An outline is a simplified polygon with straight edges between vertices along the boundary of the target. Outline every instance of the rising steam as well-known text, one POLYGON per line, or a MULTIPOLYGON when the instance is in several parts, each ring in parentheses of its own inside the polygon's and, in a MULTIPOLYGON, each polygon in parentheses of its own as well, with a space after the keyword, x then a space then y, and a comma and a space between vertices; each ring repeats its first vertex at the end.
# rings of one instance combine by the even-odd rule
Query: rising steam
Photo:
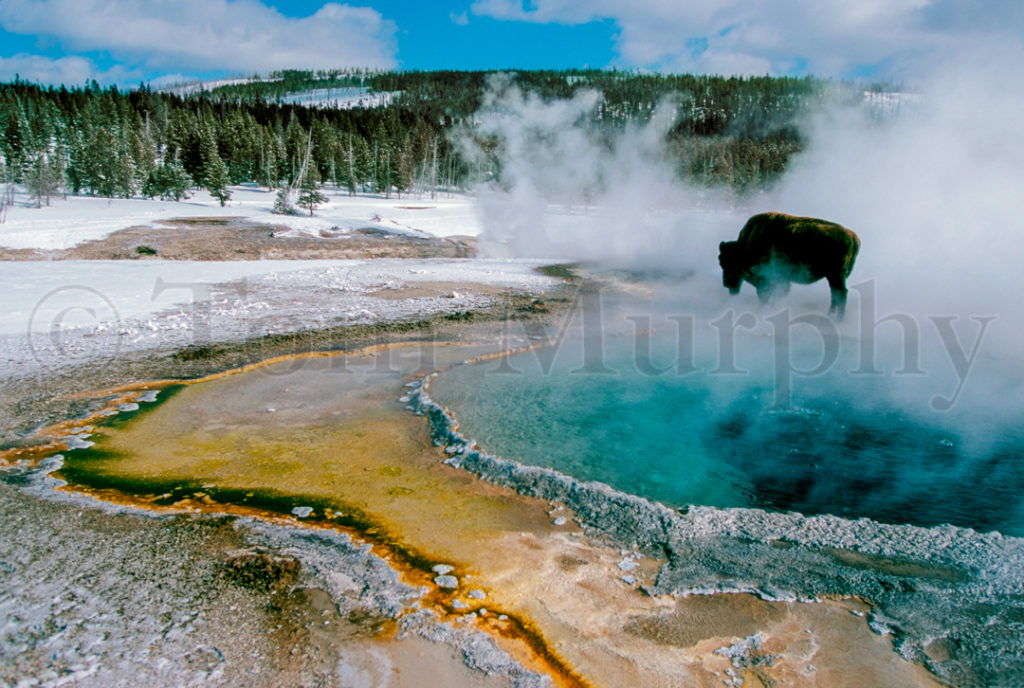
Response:
MULTIPOLYGON (((1024 64, 1024 48, 990 47, 985 55, 952 57, 889 98, 898 107, 880 111, 865 105, 828 108, 802 124, 808 145, 771 191, 739 200, 727 194, 692 187, 680 180, 666 156, 665 135, 677 121, 677 103, 670 98, 661 103, 649 121, 612 133, 594 130, 591 123, 602 98, 594 92, 582 92, 569 100, 547 100, 521 91, 508 79, 495 80, 466 145, 479 153, 481 140, 497 145, 486 152, 500 158, 502 174, 479 188, 484 232, 480 245, 484 254, 594 261, 616 268, 665 269, 690 277, 668 296, 665 309, 757 310, 750 286, 730 301, 721 285, 716 257, 719 240, 734 239, 748 215, 768 210, 822 217, 856 230, 863 246, 849 285, 854 288, 842 336, 875 345, 879 370, 926 377, 932 391, 912 393, 926 400, 941 392, 943 399, 975 397, 981 416, 1003 415, 1024 407, 1018 349, 1024 330, 1019 295, 1024 292, 1024 216, 1019 195, 1024 186, 1024 85, 1013 69, 1024 64)), ((827 288, 822 284, 795 288, 783 304, 802 312, 827 310, 827 288)), ((852 366, 868 369, 855 357, 852 366)), ((797 367, 813 370, 814 361, 797 367)))
MULTIPOLYGON (((479 141, 497 141, 497 149, 491 153, 500 159, 501 178, 482 185, 479 190, 484 229, 481 248, 488 255, 546 257, 609 262, 618 267, 680 267, 680 257, 692 253, 698 228, 681 224, 678 216, 712 204, 716 194, 691 189, 680 183, 665 154, 665 136, 677 119, 676 106, 670 99, 660 103, 647 123, 628 126, 619 132, 598 131, 590 126, 595 109, 601 105, 601 96, 593 91, 582 91, 570 100, 549 100, 521 91, 508 77, 494 79, 471 135, 464 138, 471 157, 484 155, 479 141)), ((705 225, 709 220, 695 213, 705 225)))

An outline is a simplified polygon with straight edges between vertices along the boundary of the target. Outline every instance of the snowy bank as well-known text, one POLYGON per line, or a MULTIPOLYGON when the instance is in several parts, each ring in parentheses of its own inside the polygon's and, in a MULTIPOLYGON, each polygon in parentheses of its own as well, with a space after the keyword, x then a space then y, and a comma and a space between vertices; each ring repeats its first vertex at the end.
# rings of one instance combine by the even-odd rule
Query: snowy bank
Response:
POLYGON ((40 366, 73 364, 150 348, 178 347, 314 329, 409 320, 487 307, 501 300, 504 291, 539 293, 556 287, 560 281, 535 272, 546 261, 465 259, 447 260, 381 259, 377 260, 190 262, 164 261, 58 261, 0 262, 0 290, 5 296, 5 307, 0 314, 0 376, 28 372, 40 366))
POLYGON ((223 207, 205 190, 198 191, 191 198, 179 202, 137 199, 113 199, 83 196, 51 199, 50 205, 38 209, 19 186, 13 206, 6 210, 6 219, 0 226, 0 246, 13 249, 65 249, 89 241, 101 239, 120 230, 181 218, 238 218, 287 228, 298 233, 317 236, 324 230, 378 229, 383 231, 424 237, 477 236, 482 228, 473 197, 444 194, 433 200, 426 194, 407 194, 401 198, 367 195, 349 196, 343 192, 324 190, 329 201, 315 211, 315 215, 278 215, 271 213, 276 193, 253 185, 231 186, 232 198, 223 207))

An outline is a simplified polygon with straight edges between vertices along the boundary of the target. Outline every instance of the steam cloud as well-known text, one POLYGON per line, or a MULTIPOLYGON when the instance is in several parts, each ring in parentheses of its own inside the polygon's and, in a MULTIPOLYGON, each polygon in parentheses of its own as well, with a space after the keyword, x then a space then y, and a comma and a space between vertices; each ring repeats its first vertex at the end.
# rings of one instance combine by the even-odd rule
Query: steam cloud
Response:
MULTIPOLYGON (((480 248, 492 254, 596 261, 613 268, 670 268, 682 277, 621 316, 673 332, 672 320, 695 323, 695 372, 678 383, 679 396, 701 394, 701 406, 693 409, 717 456, 737 459, 753 485, 796 494, 795 508, 827 511, 848 505, 850 514, 932 525, 948 520, 1020 535, 1024 526, 1021 413, 1024 408, 1024 303, 1024 209, 1020 208, 1024 179, 1024 106, 1024 46, 993 45, 970 56, 956 55, 905 87, 897 116, 873 120, 857 109, 832 109, 805 123, 809 144, 773 190, 735 206, 731 199, 690 188, 677 179, 662 155, 663 137, 676 115, 671 101, 664 102, 648 125, 630 127, 609 141, 587 127, 588 115, 601 103, 593 93, 549 103, 498 83, 478 119, 476 137, 500 137, 505 174, 480 190, 485 233, 480 248), (823 283, 795 288, 785 300, 760 311, 749 284, 738 298, 725 294, 716 258, 719 240, 734 239, 748 215, 768 210, 827 218, 855 230, 864 242, 852 277, 848 317, 836 330, 843 354, 821 376, 802 375, 819 367, 828 348, 806 318, 783 338, 764 322, 792 322, 827 309, 828 291, 823 283), (765 399, 779 392, 779 360, 794 392, 795 408, 778 414, 765 411, 765 399), (722 365, 721 331, 731 332, 736 364, 749 374, 715 377, 714 364, 722 365), (713 432, 732 428, 742 441, 713 432), (761 325, 728 328, 744 319, 761 325), (792 349, 779 358, 781 342, 792 349)), ((668 383, 629 387, 608 374, 603 379, 619 403, 642 404, 647 395, 665 395, 668 383)), ((651 355, 662 367, 670 366, 676 348, 664 344, 651 355)), ((661 420, 682 433, 695 418, 670 417, 661 420)), ((645 419, 624 429, 643 436, 645 419)))
MULTIPOLYGON (((903 89, 894 117, 866 117, 864 108, 833 108, 804 123, 809 145, 772 190, 739 203, 728 195, 690 187, 681 182, 664 154, 664 137, 678 117, 673 100, 663 101, 647 124, 630 126, 612 136, 589 127, 590 116, 601 103, 599 95, 586 91, 569 100, 547 101, 520 91, 508 80, 495 80, 469 141, 499 140, 503 177, 481 186, 482 251, 493 256, 541 257, 599 262, 612 268, 665 269, 688 277, 665 303, 665 308, 756 311, 758 305, 750 287, 731 301, 722 289, 716 256, 719 241, 735 238, 748 215, 768 210, 827 218, 855 230, 864 242, 849 286, 854 287, 842 336, 873 340, 879 367, 887 371, 924 371, 933 392, 949 398, 960 383, 978 405, 970 422, 1012 413, 1024 406, 1024 382, 1017 350, 1024 333, 1019 297, 1024 291, 1024 215, 1019 202, 1024 183, 1024 84, 1016 75, 1024 64, 1024 47, 994 44, 983 51, 951 57, 903 89), (907 364, 907 350, 920 358, 907 364), (860 308, 870 296, 870 312, 860 308)), ((821 312, 828 307, 827 289, 821 283, 795 289, 779 307, 821 312)), ((890 393, 923 396, 914 386, 914 374, 893 382, 890 393)), ((810 359, 797 367, 813 370, 817 361, 810 359)), ((793 331, 808 340, 817 335, 793 331)))
POLYGON ((478 117, 473 136, 499 138, 504 176, 480 189, 485 232, 483 249, 493 255, 542 256, 602 261, 619 266, 688 268, 698 272, 716 271, 717 241, 734 238, 747 215, 768 209, 827 218, 856 230, 864 242, 853 280, 878 279, 880 296, 892 293, 894 305, 943 312, 1004 313, 1024 273, 1024 216, 1018 198, 1024 186, 1024 85, 1016 75, 1024 64, 1024 48, 1002 46, 978 55, 951 58, 900 95, 899 115, 879 121, 864 117, 864 110, 832 110, 805 124, 810 144, 771 193, 746 200, 744 207, 735 207, 722 195, 689 187, 680 181, 664 155, 664 135, 675 122, 677 109, 670 99, 661 104, 647 124, 631 126, 613 136, 588 128, 589 116, 601 104, 599 94, 584 91, 571 100, 548 101, 523 93, 507 80, 496 80, 478 117))
POLYGON ((503 177, 481 186, 479 193, 485 231, 481 248, 488 255, 506 257, 547 257, 610 263, 617 267, 688 267, 686 257, 696 250, 708 254, 706 226, 715 219, 695 210, 715 202, 710 193, 688 188, 679 181, 665 156, 664 137, 676 120, 675 105, 669 100, 660 104, 647 124, 630 126, 611 136, 588 127, 590 115, 602 103, 599 93, 583 90, 570 100, 547 101, 534 94, 525 94, 506 78, 494 79, 471 136, 463 140, 471 155, 481 155, 479 140, 498 140, 503 177), (695 216, 703 227, 685 226, 678 221, 681 213, 695 216))

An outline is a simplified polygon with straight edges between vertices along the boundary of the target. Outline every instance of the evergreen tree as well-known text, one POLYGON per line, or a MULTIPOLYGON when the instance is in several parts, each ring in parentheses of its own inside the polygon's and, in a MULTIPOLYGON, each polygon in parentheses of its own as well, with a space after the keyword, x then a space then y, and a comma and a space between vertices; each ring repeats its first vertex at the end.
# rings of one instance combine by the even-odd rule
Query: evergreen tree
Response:
POLYGON ((137 177, 138 173, 136 163, 130 149, 126 134, 123 134, 120 146, 120 153, 118 157, 116 172, 117 175, 116 186, 121 196, 125 198, 132 198, 137 190, 137 177))
POLYGON ((2 142, 2 150, 6 164, 8 174, 13 181, 20 181, 22 172, 29 154, 31 131, 20 102, 15 102, 8 111, 6 124, 4 128, 2 142))
POLYGON ((284 145, 285 149, 283 160, 287 166, 286 175, 290 184, 294 186, 298 183, 310 138, 293 110, 290 117, 288 125, 284 133, 284 145))
POLYGON ((273 214, 288 215, 294 215, 296 213, 291 200, 291 191, 287 186, 283 185, 278 188, 272 211, 273 214))
POLYGON ((259 153, 260 157, 256 169, 256 181, 261 185, 271 190, 277 187, 278 179, 278 164, 277 149, 271 133, 267 128, 261 127, 259 131, 259 153))
POLYGON ((58 194, 60 186, 59 168, 50 160, 50 156, 40 152, 29 162, 27 171, 22 177, 31 199, 35 201, 37 208, 41 208, 44 202, 49 207, 51 197, 58 194))
POLYGON ((150 198, 158 197, 162 200, 171 200, 178 201, 191 195, 190 190, 194 182, 179 161, 173 160, 171 162, 158 165, 150 173, 143 187, 143 194, 150 198))
POLYGON ((300 193, 298 198, 298 202, 300 206, 309 210, 310 216, 313 216, 315 208, 327 202, 328 198, 319 191, 320 176, 315 164, 309 164, 300 184, 300 193))
MULTIPOLYGON (((20 183, 33 174, 46 176, 39 155, 72 193, 131 196, 144 187, 147 193, 166 194, 166 178, 173 160, 200 186, 225 193, 224 164, 230 184, 255 180, 273 191, 285 179, 294 193, 306 165, 350 191, 405 192, 416 182, 435 189, 464 188, 476 178, 502 179, 502 141, 497 137, 477 138, 480 157, 454 144, 447 134, 468 123, 483 105, 491 75, 485 72, 327 73, 288 71, 258 82, 239 84, 184 98, 143 89, 125 92, 91 83, 75 90, 46 88, 20 81, 0 84, 0 153, 6 168, 5 178, 20 183), (334 85, 367 86, 374 90, 402 92, 390 104, 348 109, 314 109, 274 102, 290 89, 305 90, 334 85)), ((580 122, 596 138, 610 142, 627 126, 643 126, 668 94, 677 94, 676 122, 664 137, 664 151, 679 174, 694 184, 726 186, 741 194, 763 190, 784 172, 789 161, 805 147, 799 125, 806 115, 837 98, 854 106, 864 101, 861 87, 802 78, 734 78, 664 74, 632 74, 591 70, 519 72, 508 80, 526 95, 546 100, 571 97, 585 87, 602 93, 599 105, 580 122)))
POLYGON ((391 142, 383 124, 379 124, 374 134, 374 166, 373 181, 377 192, 384 192, 386 198, 390 198, 393 177, 392 172, 393 159, 391 142))
POLYGON ((95 128, 85 148, 85 185, 92 195, 98 195, 106 197, 114 197, 118 189, 118 180, 121 169, 120 148, 117 138, 108 126, 102 125, 95 128))
POLYGON ((349 196, 355 196, 357 179, 355 163, 355 155, 353 139, 353 134, 349 133, 346 144, 339 145, 340 164, 338 168, 342 170, 340 177, 337 181, 339 185, 344 186, 348 191, 349 196))
POLYGON ((229 178, 227 167, 220 157, 211 126, 204 126, 201 136, 201 153, 203 169, 203 184, 213 197, 217 199, 222 207, 231 197, 231 192, 228 188, 229 178))
POLYGON ((159 158, 158 148, 153 136, 152 128, 149 120, 148 113, 145 119, 134 111, 130 121, 130 128, 128 134, 129 150, 135 168, 136 188, 146 181, 156 166, 159 158))
POLYGON ((207 188, 211 195, 219 201, 221 206, 225 206, 227 200, 230 200, 232 193, 227 187, 229 182, 228 172, 225 164, 217 158, 216 162, 212 162, 206 167, 207 181, 207 188))

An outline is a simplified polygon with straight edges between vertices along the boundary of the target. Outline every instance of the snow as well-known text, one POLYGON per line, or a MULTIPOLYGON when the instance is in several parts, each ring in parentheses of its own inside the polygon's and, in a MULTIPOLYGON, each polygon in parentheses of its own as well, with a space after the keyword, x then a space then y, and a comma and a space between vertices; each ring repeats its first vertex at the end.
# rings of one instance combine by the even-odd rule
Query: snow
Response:
POLYGON ((0 375, 25 373, 46 366, 83 362, 137 350, 236 340, 264 334, 414 319, 484 307, 502 299, 485 288, 543 292, 559 282, 536 272, 536 268, 551 261, 486 259, 378 259, 366 260, 188 262, 184 261, 34 261, 0 262, 0 293, 4 293, 4 307, 0 312, 0 375), (402 294, 399 289, 422 286, 421 293, 402 294), (483 293, 470 285, 484 285, 483 293), (466 285, 454 291, 450 284, 466 285))
MULTIPOLYGON (((397 91, 386 92, 382 91, 373 91, 369 88, 357 86, 313 88, 307 90, 290 93, 275 99, 277 103, 290 104, 313 108, 349 109, 358 107, 369 108, 385 106, 391 103, 401 92, 397 91)), ((269 78, 232 78, 210 81, 193 81, 175 84, 159 89, 159 92, 185 97, 212 91, 220 87, 251 83, 273 83, 277 79, 269 78)))
POLYGON ((336 88, 322 88, 289 94, 278 99, 278 102, 315 108, 348 109, 357 107, 370 108, 386 106, 401 92, 372 92, 366 87, 338 87, 336 88))
POLYGON ((83 322, 108 322, 144 318, 172 306, 191 302, 193 289, 174 286, 184 284, 206 285, 302 267, 312 268, 327 265, 332 261, 314 261, 303 263, 291 261, 206 262, 146 261, 59 261, 47 262, 29 261, 25 262, 0 262, 0 284, 4 294, 4 308, 0 313, 0 335, 49 331, 56 322, 67 328, 83 322))
POLYGON ((225 79, 206 81, 196 80, 185 83, 173 85, 159 89, 159 92, 185 97, 204 92, 209 92, 219 87, 258 82, 266 82, 272 80, 261 78, 229 78, 225 79))
POLYGON ((474 197, 444 194, 433 200, 429 194, 406 194, 402 198, 365 195, 351 197, 335 190, 325 190, 328 202, 316 210, 315 215, 282 216, 270 213, 277 193, 249 184, 231 187, 232 197, 223 208, 207 191, 199 191, 191 198, 180 202, 136 199, 113 199, 79 196, 51 199, 51 205, 37 209, 20 186, 17 191, 14 205, 7 210, 6 221, 0 225, 0 246, 15 249, 62 250, 89 241, 101 239, 116 231, 179 218, 216 217, 234 217, 284 227, 293 232, 317 236, 323 230, 373 228, 396 233, 439 237, 480 235, 482 228, 474 197))
MULTIPOLYGON (((465 259, 283 260, 227 261, 170 261, 159 259, 113 261, 59 260, 0 261, 0 293, 4 294, 0 318, 0 377, 30 373, 43 367, 81 363, 133 351, 245 339, 259 335, 416 319, 487 307, 504 299, 504 289, 538 294, 554 287, 559 281, 536 273, 536 268, 551 260, 465 259)), ((58 250, 103 237, 122 229, 187 217, 234 217, 273 225, 275 233, 320 235, 365 228, 415 236, 479 236, 482 223, 474 197, 452 196, 430 199, 428 194, 398 197, 332 195, 315 217, 271 215, 275 193, 248 184, 233 188, 233 199, 224 207, 204 192, 185 202, 73 197, 40 209, 32 207, 21 189, 0 228, 0 246, 25 249, 58 250)), ((181 226, 180 232, 203 232, 202 224, 181 226)))
MULTIPOLYGON (((0 318, 0 377, 28 373, 44 366, 74 364, 134 351, 245 339, 258 335, 416 319, 486 307, 502 300, 505 289, 538 294, 554 287, 559 281, 536 273, 536 268, 552 260, 472 259, 405 259, 212 261, 122 260, 48 260, 0 261, 0 293, 4 294, 0 318)), ((72 197, 37 210, 20 188, 4 224, 0 224, 0 247, 57 251, 131 227, 145 226, 175 218, 234 217, 273 225, 275 234, 329 235, 364 228, 415 236, 477 236, 482 228, 475 197, 451 195, 430 200, 429 194, 390 198, 333 194, 314 217, 271 215, 275 193, 250 185, 233 187, 233 199, 224 207, 204 192, 184 202, 72 197)), ((204 232, 202 223, 180 226, 180 232, 204 232)))
POLYGON ((921 106, 922 98, 919 93, 864 91, 863 96, 865 103, 884 119, 891 119, 896 117, 904 107, 912 107, 921 106))
MULTIPOLYGON (((239 294, 250 292, 254 296, 264 288, 281 292, 316 289, 334 293, 340 299, 342 292, 360 295, 426 282, 458 282, 530 290, 545 290, 556 281, 533 272, 543 261, 464 259, 423 260, 401 259, 370 260, 260 261, 36 261, 0 262, 0 290, 4 295, 4 308, 0 313, 0 335, 50 332, 55 324, 60 329, 70 329, 79 324, 114 323, 145 320, 170 308, 215 299, 219 285, 242 281, 230 290, 239 294)), ((454 291, 450 301, 461 297, 454 291)))

